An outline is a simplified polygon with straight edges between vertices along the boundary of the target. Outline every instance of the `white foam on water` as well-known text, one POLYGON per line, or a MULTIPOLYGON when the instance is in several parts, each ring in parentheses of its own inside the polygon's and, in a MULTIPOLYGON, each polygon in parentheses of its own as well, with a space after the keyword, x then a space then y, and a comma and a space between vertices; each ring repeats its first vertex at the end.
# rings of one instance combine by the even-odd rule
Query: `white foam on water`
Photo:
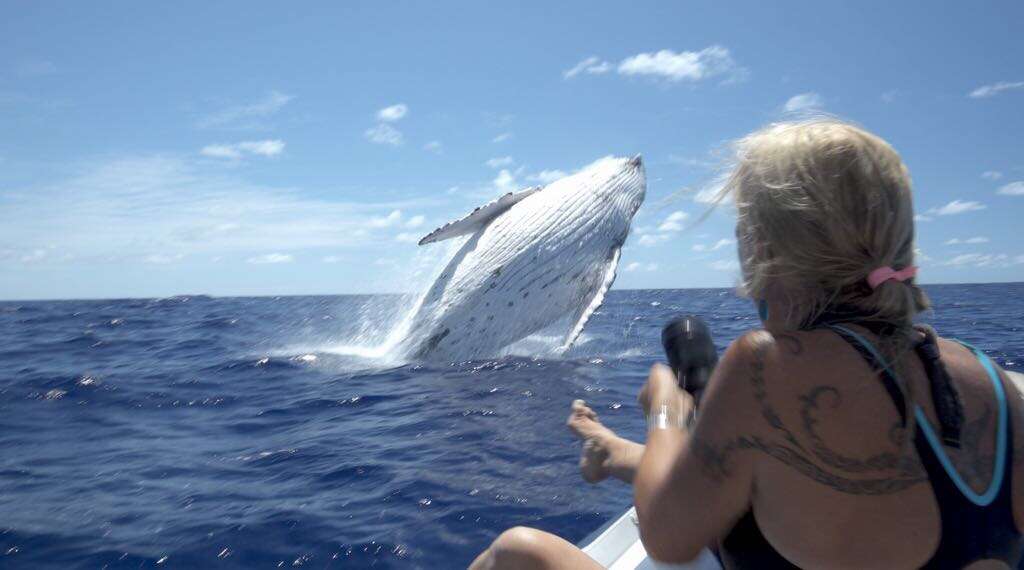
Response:
MULTIPOLYGON (((413 293, 405 295, 383 295, 372 298, 353 315, 347 307, 344 318, 358 320, 358 325, 355 331, 340 338, 335 337, 313 346, 292 346, 282 349, 280 353, 287 356, 308 355, 328 355, 356 360, 352 364, 374 368, 400 366, 408 360, 400 347, 416 340, 408 338, 414 319, 430 288, 449 261, 468 238, 457 238, 434 245, 418 248, 411 262, 394 271, 387 279, 408 284, 413 293)), ((301 359, 306 364, 323 364, 322 360, 301 359)))
MULTIPOLYGON (((409 337, 416 315, 432 285, 451 259, 468 238, 457 238, 418 249, 413 259, 401 269, 397 269, 387 276, 389 280, 408 284, 413 293, 405 295, 383 295, 372 297, 361 307, 346 306, 343 314, 334 315, 323 322, 356 322, 354 330, 343 335, 328 336, 333 331, 325 331, 324 342, 293 344, 271 352, 271 356, 284 357, 308 366, 366 370, 400 366, 408 363, 408 355, 402 348, 419 340, 409 337)), ((573 358, 587 355, 586 346, 596 339, 592 334, 582 333, 568 350, 562 348, 569 325, 565 318, 554 324, 507 347, 498 356, 507 356, 549 359, 573 358)), ((628 357, 634 354, 625 354, 618 357, 628 357)))

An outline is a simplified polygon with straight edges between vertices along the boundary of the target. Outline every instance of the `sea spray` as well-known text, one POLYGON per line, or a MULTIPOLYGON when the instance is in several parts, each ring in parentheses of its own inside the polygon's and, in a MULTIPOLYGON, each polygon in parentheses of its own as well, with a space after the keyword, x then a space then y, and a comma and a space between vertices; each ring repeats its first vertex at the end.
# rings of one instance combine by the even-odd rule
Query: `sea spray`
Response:
MULTIPOLYGON (((413 318, 431 285, 454 254, 465 243, 465 238, 451 241, 441 247, 417 248, 413 257, 407 264, 398 264, 383 278, 392 283, 401 283, 408 292, 388 295, 369 295, 355 316, 356 324, 354 329, 337 333, 327 342, 311 351, 371 361, 375 366, 396 366, 405 363, 405 354, 399 347, 407 341, 413 318)), ((348 310, 336 316, 337 319, 353 319, 352 311, 348 310)))

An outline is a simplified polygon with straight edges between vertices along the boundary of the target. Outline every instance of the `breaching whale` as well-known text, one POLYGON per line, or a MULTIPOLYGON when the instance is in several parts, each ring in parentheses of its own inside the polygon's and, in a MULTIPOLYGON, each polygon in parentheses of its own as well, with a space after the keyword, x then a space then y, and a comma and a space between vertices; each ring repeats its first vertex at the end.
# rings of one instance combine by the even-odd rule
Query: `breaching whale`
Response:
POLYGON ((566 324, 562 349, 570 347, 613 283, 622 246, 628 234, 632 218, 643 201, 647 185, 640 155, 633 158, 604 158, 577 172, 546 185, 509 193, 475 210, 467 216, 438 228, 419 241, 420 246, 468 234, 469 239, 452 258, 417 307, 404 345, 411 357, 432 360, 469 360, 499 355, 504 347, 563 320, 566 324))

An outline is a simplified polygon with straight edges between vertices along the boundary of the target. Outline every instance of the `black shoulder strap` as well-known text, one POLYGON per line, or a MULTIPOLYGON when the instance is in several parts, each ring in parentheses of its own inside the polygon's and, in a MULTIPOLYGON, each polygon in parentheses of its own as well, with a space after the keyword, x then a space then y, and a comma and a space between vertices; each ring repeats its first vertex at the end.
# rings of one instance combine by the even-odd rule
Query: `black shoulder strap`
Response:
MULTIPOLYGON (((935 331, 930 327, 919 325, 914 327, 924 334, 924 339, 914 347, 929 381, 933 401, 939 421, 941 437, 944 444, 959 449, 963 418, 963 407, 958 394, 941 359, 935 331)), ((884 362, 879 361, 878 356, 865 345, 866 341, 845 327, 834 325, 825 325, 831 330, 836 333, 855 349, 869 364, 874 370, 882 375, 883 384, 899 411, 904 424, 906 423, 905 398, 897 380, 884 362)))
POLYGON ((832 325, 825 326, 837 334, 856 350, 875 372, 880 374, 883 385, 898 411, 903 425, 907 425, 906 404, 904 395, 892 373, 884 363, 879 361, 875 354, 862 344, 861 340, 849 332, 846 328, 832 325))

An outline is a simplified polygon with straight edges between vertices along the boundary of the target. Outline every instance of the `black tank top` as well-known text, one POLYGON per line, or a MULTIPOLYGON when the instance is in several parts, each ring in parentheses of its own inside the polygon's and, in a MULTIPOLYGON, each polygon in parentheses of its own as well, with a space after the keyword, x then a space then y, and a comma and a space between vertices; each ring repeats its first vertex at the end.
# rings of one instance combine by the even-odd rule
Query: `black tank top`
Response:
MULTIPOLYGON (((915 348, 928 374, 941 427, 941 438, 934 433, 923 414, 918 410, 918 427, 915 431, 915 447, 926 472, 939 508, 941 523, 940 542, 934 554, 923 567, 931 569, 961 568, 981 560, 1003 561, 1011 568, 1018 568, 1024 553, 1024 538, 1017 529, 1013 514, 1012 467, 1013 433, 1002 380, 981 352, 971 347, 990 375, 1000 402, 996 429, 1006 435, 997 437, 996 457, 1003 456, 1002 463, 993 470, 993 481, 985 495, 979 496, 963 483, 941 449, 941 441, 958 447, 961 418, 959 401, 940 362, 935 335, 926 333, 926 341, 915 348)), ((720 544, 719 557, 725 568, 797 568, 770 545, 759 528, 752 511, 747 511, 720 544)), ((836 325, 825 325, 849 343, 879 375, 905 426, 907 420, 904 396, 893 374, 875 348, 865 339, 850 329, 836 325)))

